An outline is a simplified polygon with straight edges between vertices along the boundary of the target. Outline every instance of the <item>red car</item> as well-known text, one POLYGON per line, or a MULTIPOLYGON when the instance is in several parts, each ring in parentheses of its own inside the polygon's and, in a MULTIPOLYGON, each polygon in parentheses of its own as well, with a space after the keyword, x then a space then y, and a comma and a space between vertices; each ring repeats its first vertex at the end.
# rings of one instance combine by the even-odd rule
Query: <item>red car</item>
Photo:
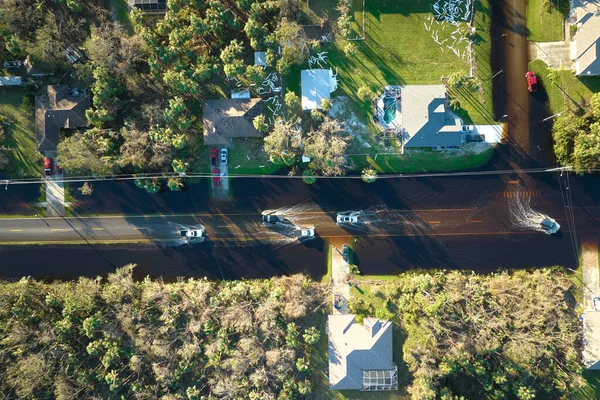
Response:
POLYGON ((213 168, 212 172, 213 178, 213 182, 214 186, 219 186, 221 185, 221 181, 220 172, 219 168, 213 168))
POLYGON ((52 158, 47 157, 45 158, 44 167, 45 175, 48 176, 52 175, 52 158))
POLYGON ((218 152, 217 148, 211 148, 211 156, 210 154, 211 160, 211 164, 214 168, 215 167, 219 164, 217 164, 218 156, 218 152))
POLYGON ((527 84, 529 93, 532 93, 537 91, 537 78, 533 71, 529 71, 526 75, 527 84))

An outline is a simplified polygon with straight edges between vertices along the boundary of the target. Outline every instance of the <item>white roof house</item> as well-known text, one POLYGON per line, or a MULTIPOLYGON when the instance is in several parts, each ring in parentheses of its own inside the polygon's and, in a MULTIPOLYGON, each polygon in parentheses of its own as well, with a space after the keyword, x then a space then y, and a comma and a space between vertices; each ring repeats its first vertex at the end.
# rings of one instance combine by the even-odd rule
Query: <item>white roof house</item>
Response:
POLYGON ((584 312, 583 317, 583 359, 585 368, 592 370, 600 370, 600 312, 598 311, 589 310, 584 312))
POLYGON ((397 368, 393 361, 392 330, 392 325, 390 321, 385 321, 374 318, 365 318, 362 325, 356 322, 355 315, 328 315, 329 357, 329 381, 331 389, 340 390, 362 390, 367 391, 394 390, 398 388, 397 368))
POLYGON ((0 87, 5 86, 20 86, 22 83, 22 78, 19 76, 3 76, 5 77, 0 77, 0 87))
POLYGON ((337 80, 331 69, 310 69, 301 71, 302 101, 302 110, 311 110, 317 108, 322 108, 321 105, 322 99, 330 99, 330 94, 337 89, 337 80))
POLYGON ((572 0, 571 15, 571 20, 577 25, 577 30, 574 39, 571 43, 571 57, 574 61, 575 71, 576 75, 600 75, 600 0, 572 0))

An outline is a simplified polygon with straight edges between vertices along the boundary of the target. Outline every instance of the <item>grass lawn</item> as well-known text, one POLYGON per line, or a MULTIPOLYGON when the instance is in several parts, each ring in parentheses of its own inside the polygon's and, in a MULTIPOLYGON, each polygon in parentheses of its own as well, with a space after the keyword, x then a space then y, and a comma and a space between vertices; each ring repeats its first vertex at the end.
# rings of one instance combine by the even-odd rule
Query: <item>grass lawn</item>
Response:
POLYGON ((276 172, 284 166, 283 164, 275 164, 271 162, 268 155, 264 152, 263 141, 261 138, 235 138, 233 142, 234 146, 229 149, 229 175, 242 174, 248 175, 255 174, 272 174, 276 172))
POLYGON ((127 0, 107 0, 109 9, 116 14, 116 18, 127 31, 129 34, 133 34, 133 28, 132 23, 129 17, 129 11, 128 7, 127 0))
POLYGON ((569 13, 569 0, 527 0, 527 6, 526 13, 528 34, 528 38, 533 41, 545 42, 554 41, 560 41, 564 40, 564 19, 569 13), (552 6, 549 12, 543 8, 544 1, 550 1, 552 6))
POLYGON ((479 153, 473 153, 461 151, 457 152, 444 152, 429 150, 408 151, 403 155, 380 155, 375 158, 371 156, 351 156, 347 157, 355 164, 354 170, 359 171, 367 167, 372 167, 380 173, 404 173, 427 172, 439 172, 468 169, 482 166, 492 157, 493 149, 491 148, 487 150, 479 153))
POLYGON ((23 104, 23 101, 27 94, 25 89, 18 91, 11 90, 0 94, 0 114, 10 119, 12 123, 6 130, 6 139, 4 144, 7 148, 12 149, 12 154, 9 166, 6 172, 12 177, 37 177, 42 175, 42 157, 36 150, 34 127, 34 109, 33 104, 23 104))
POLYGON ((536 73, 541 90, 535 95, 537 99, 540 94, 546 94, 547 98, 541 99, 548 102, 548 106, 552 113, 557 113, 563 111, 568 107, 579 105, 583 100, 588 100, 593 93, 600 91, 600 77, 588 77, 578 78, 570 71, 560 71, 556 82, 552 83, 549 78, 549 70, 546 64, 540 60, 535 60, 529 63, 529 69, 536 73))

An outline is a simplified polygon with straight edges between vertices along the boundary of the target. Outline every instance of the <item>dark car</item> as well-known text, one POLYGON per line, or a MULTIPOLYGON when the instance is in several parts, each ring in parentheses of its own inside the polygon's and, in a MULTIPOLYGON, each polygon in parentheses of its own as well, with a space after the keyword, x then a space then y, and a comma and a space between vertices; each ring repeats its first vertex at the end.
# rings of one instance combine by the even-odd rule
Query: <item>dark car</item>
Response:
POLYGON ((263 215, 262 219, 263 223, 267 223, 274 224, 280 222, 284 222, 282 218, 276 215, 263 215))
POLYGON ((211 164, 214 168, 215 167, 218 165, 218 149, 216 148, 211 148, 211 152, 210 156, 211 160, 211 164))
POLYGON ((57 175, 61 175, 63 171, 62 172, 62 168, 59 166, 58 162, 54 162, 54 173, 57 175))
POLYGON ((48 176, 52 175, 52 168, 53 162, 52 158, 46 157, 44 163, 44 167, 45 175, 48 176))
POLYGON ((213 182, 214 186, 220 186, 221 184, 221 179, 220 172, 219 168, 213 168, 212 173, 213 178, 213 182))
POLYGON ((537 83, 537 78, 533 71, 528 71, 526 74, 527 85, 529 93, 532 93, 537 91, 538 90, 537 83))
POLYGON ((343 244, 345 245, 342 245, 342 254, 343 258, 346 263, 350 263, 350 256, 351 250, 347 244, 343 244))

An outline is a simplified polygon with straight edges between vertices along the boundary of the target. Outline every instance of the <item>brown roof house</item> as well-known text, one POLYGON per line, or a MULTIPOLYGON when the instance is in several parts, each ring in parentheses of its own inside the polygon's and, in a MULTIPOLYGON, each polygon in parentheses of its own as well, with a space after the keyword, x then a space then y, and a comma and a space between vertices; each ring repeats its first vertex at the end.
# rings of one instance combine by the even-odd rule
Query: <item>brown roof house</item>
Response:
POLYGON ((89 108, 90 103, 88 95, 73 96, 69 94, 68 86, 63 85, 47 86, 47 94, 35 97, 35 125, 37 150, 41 152, 52 150, 56 150, 59 140, 60 128, 74 129, 87 126, 87 120, 84 112, 89 108))
POLYGON ((204 144, 214 146, 231 144, 232 138, 253 137, 263 137, 253 126, 253 119, 263 113, 263 103, 261 98, 252 98, 250 99, 237 99, 207 100, 204 105, 203 117, 204 139, 204 144))

